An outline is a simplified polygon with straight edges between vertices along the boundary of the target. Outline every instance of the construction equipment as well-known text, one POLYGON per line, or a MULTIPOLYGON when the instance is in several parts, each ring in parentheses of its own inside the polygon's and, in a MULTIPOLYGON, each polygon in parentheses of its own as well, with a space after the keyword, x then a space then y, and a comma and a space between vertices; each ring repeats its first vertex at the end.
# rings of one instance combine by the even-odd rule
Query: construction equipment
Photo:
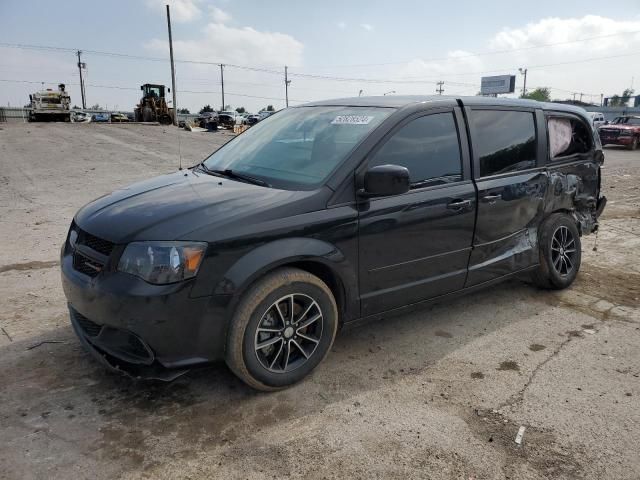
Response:
POLYGON ((30 122, 39 121, 62 121, 69 122, 71 118, 70 103, 70 95, 66 92, 64 84, 59 84, 57 91, 50 89, 34 93, 29 95, 30 100, 29 119, 30 122))
MULTIPOLYGON (((145 84, 140 87, 143 92, 143 96, 134 110, 135 117, 135 121, 140 122, 152 122, 156 121, 163 125, 169 125, 173 123, 174 109, 168 107, 165 97, 165 85, 145 84)), ((167 87, 167 93, 170 93, 170 89, 167 87)))

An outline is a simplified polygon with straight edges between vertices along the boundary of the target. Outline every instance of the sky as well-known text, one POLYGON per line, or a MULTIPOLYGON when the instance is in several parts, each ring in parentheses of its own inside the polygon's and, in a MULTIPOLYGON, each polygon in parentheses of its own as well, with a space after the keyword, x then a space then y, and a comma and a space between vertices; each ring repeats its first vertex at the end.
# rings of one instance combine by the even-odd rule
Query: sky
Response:
POLYGON ((288 65, 290 106, 321 99, 366 95, 435 94, 438 80, 443 82, 444 95, 476 95, 482 75, 517 74, 516 94, 521 93, 524 78, 517 68, 527 68, 527 89, 548 86, 554 99, 580 98, 599 103, 601 94, 609 97, 637 84, 640 93, 640 1, 617 0, 613 9, 608 2, 587 0, 576 2, 540 0, 534 3, 458 1, 453 2, 409 0, 384 1, 224 0, 68 0, 61 2, 34 0, 0 0, 0 105, 20 106, 28 103, 28 93, 66 83, 73 103, 81 106, 76 50, 82 50, 85 64, 87 104, 130 112, 140 98, 140 84, 149 83, 171 84, 165 5, 171 6, 178 106, 196 112, 205 104, 221 108, 220 62, 224 64, 225 104, 255 112, 271 104, 277 109, 285 106, 284 66, 288 65))

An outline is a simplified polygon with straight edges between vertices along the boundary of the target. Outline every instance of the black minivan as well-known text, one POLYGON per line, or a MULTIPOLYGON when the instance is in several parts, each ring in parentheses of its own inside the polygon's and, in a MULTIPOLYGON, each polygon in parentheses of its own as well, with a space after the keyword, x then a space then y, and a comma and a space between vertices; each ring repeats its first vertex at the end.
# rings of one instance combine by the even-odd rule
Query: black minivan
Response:
POLYGON ((61 254, 62 280, 74 329, 83 344, 101 363, 135 377, 172 379, 196 365, 224 359, 233 372, 255 389, 272 390, 286 387, 308 375, 327 356, 339 328, 356 320, 376 318, 427 302, 439 301, 525 273, 541 288, 561 289, 571 284, 580 270, 581 236, 594 232, 607 199, 600 196, 602 148, 584 110, 557 104, 479 97, 460 98, 387 96, 323 101, 280 111, 229 142, 198 165, 124 188, 90 202, 75 215, 61 254))

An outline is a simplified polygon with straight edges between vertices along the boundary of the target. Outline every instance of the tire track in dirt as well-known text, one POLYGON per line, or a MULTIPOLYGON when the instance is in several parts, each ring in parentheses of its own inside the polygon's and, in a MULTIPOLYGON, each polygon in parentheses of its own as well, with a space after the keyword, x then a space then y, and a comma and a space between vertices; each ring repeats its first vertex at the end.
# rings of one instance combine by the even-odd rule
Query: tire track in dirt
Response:
POLYGON ((51 268, 56 266, 60 263, 56 260, 50 261, 34 261, 21 263, 17 263, 5 265, 0 266, 0 273, 11 271, 22 271, 40 269, 51 268))

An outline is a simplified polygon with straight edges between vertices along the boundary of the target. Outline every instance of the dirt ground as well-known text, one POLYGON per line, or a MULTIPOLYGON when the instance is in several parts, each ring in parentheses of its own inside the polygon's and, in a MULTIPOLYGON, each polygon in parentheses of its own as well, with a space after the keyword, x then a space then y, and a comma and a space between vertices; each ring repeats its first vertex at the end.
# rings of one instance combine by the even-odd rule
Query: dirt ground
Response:
POLYGON ((171 383, 135 382, 107 372, 83 351, 70 327, 59 279, 58 254, 74 212, 89 200, 134 181, 177 169, 180 150, 184 165, 194 164, 227 140, 230 134, 180 132, 170 127, 131 125, 38 124, 0 125, 0 387, 0 479, 226 478, 535 479, 640 479, 640 153, 607 148, 603 188, 609 199, 598 236, 584 237, 582 270, 573 288, 562 292, 542 291, 515 281, 442 305, 341 332, 331 354, 309 379, 285 391, 271 394, 255 393, 234 378, 223 364, 195 371, 171 383), (520 426, 526 427, 521 447, 514 442, 520 426))

